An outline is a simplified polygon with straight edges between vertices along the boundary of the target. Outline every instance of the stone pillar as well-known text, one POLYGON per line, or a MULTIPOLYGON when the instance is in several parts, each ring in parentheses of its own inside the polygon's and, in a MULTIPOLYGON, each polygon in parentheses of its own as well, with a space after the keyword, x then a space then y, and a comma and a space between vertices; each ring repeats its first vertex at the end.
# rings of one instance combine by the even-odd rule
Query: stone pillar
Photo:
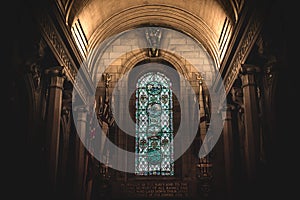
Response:
POLYGON ((244 64, 241 69, 241 75, 243 95, 244 111, 244 116, 245 138, 244 145, 245 149, 245 153, 246 175, 249 182, 252 182, 255 178, 257 171, 257 167, 259 159, 259 135, 260 131, 259 126, 259 122, 257 94, 257 90, 255 78, 255 73, 259 72, 259 68, 256 66, 244 64))
POLYGON ((84 192, 83 188, 84 184, 85 166, 85 147, 83 142, 86 140, 87 126, 87 108, 84 106, 75 108, 76 110, 77 116, 77 127, 76 125, 77 132, 75 144, 75 180, 74 184, 75 194, 75 199, 78 200, 82 200, 84 196, 84 192))
POLYGON ((62 141, 60 143, 61 145, 60 150, 59 167, 60 187, 61 191, 58 191, 61 193, 67 195, 70 191, 71 187, 68 181, 69 170, 68 167, 70 143, 70 138, 72 119, 72 86, 70 82, 69 81, 65 81, 63 95, 62 105, 61 122, 61 137, 60 137, 62 141))
MULTIPOLYGON (((185 111, 189 110, 189 95, 188 97, 189 92, 186 88, 185 85, 186 87, 185 83, 181 83, 181 93, 180 100, 181 116, 182 117, 181 120, 189 121, 188 120, 188 115, 189 113, 185 111)), ((183 180, 185 180, 189 179, 191 168, 192 167, 189 158, 189 153, 187 152, 182 155, 182 163, 184 163, 182 166, 182 170, 183 180)), ((181 124, 183 130, 187 130, 189 127, 188 128, 188 123, 183 123, 185 124, 181 124)), ((184 141, 180 142, 180 148, 184 149, 185 147, 184 141)), ((191 136, 187 134, 186 137, 190 137, 191 136)), ((173 150, 176 151, 176 149, 173 150)), ((187 150, 188 152, 188 149, 187 150)))
POLYGON ((234 168, 233 170, 234 157, 233 152, 234 154, 234 147, 233 128, 233 124, 232 119, 234 107, 234 106, 229 104, 224 108, 222 110, 222 120, 224 120, 223 134, 224 150, 225 171, 226 186, 227 192, 227 197, 228 199, 232 199, 233 189, 234 179, 233 181, 234 175, 234 168))
POLYGON ((62 66, 58 66, 45 70, 46 75, 50 76, 50 81, 48 99, 47 113, 46 126, 47 136, 49 143, 48 149, 49 163, 49 177, 51 186, 53 190, 50 192, 55 192, 57 183, 58 161, 59 153, 59 145, 60 125, 61 119, 62 99, 62 95, 63 85, 65 78, 64 71, 62 66))
POLYGON ((94 157, 90 156, 92 155, 87 155, 86 158, 86 172, 87 170, 86 177, 86 181, 85 185, 86 184, 84 189, 85 197, 86 200, 91 200, 92 196, 92 191, 94 175, 93 176, 90 174, 94 173, 95 170, 91 168, 95 168, 95 166, 93 165, 95 165, 93 161, 94 157), (92 177, 87 177, 90 176, 92 177))

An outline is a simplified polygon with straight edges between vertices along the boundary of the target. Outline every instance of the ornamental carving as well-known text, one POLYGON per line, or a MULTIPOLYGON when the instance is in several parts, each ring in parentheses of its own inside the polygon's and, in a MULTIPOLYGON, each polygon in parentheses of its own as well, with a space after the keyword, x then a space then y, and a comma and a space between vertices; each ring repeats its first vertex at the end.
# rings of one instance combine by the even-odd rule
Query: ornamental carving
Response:
POLYGON ((59 63, 63 66, 67 77, 73 84, 77 83, 75 87, 76 91, 77 91, 84 102, 87 102, 87 98, 88 94, 87 90, 86 85, 81 79, 82 78, 75 78, 77 74, 77 68, 64 43, 62 39, 54 26, 53 22, 51 21, 49 17, 45 17, 40 19, 40 25, 41 31, 45 40, 54 54, 58 60, 59 63))
POLYGON ((67 73, 68 78, 72 80, 74 80, 77 72, 76 67, 72 60, 69 58, 71 57, 67 52, 66 48, 61 38, 60 38, 58 33, 50 19, 47 17, 43 18, 42 18, 40 22, 40 26, 42 30, 43 35, 48 44, 49 45, 53 52, 59 60, 60 63, 64 66, 67 73))
POLYGON ((241 66, 245 61, 247 57, 247 56, 251 49, 259 32, 261 27, 261 23, 258 17, 258 16, 255 15, 250 21, 249 23, 250 25, 246 33, 243 37, 240 44, 242 44, 237 48, 236 52, 237 52, 232 59, 233 61, 229 67, 227 71, 227 73, 224 80, 224 85, 226 93, 228 93, 233 84, 237 77, 238 77, 241 66))
POLYGON ((162 29, 159 27, 150 27, 146 29, 145 33, 146 37, 149 47, 149 57, 158 57, 159 55, 159 48, 161 40, 162 34, 162 29))

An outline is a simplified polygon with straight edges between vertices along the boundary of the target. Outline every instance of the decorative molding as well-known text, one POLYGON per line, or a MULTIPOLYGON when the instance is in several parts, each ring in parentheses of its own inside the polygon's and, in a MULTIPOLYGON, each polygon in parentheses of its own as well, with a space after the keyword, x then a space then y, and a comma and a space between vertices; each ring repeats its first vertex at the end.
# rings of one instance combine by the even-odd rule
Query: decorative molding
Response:
POLYGON ((58 8, 65 20, 66 25, 68 25, 68 21, 70 13, 71 10, 74 2, 74 0, 57 0, 55 1, 56 3, 58 8))
POLYGON ((249 26, 246 29, 245 34, 244 34, 233 58, 231 63, 230 64, 224 79, 224 85, 226 93, 228 94, 234 82, 239 75, 240 70, 242 65, 245 61, 252 47, 255 43, 257 36, 258 36, 261 29, 261 22, 258 17, 257 15, 254 15, 249 22, 249 26))
POLYGON ((69 80, 70 79, 73 83, 77 72, 76 67, 72 60, 71 58, 70 60, 70 56, 64 43, 58 33, 52 21, 49 17, 43 17, 40 22, 40 23, 42 34, 47 43, 58 60, 59 64, 66 67, 66 74, 69 80))
POLYGON ((59 34, 52 21, 48 16, 44 16, 44 17, 40 19, 40 26, 42 34, 43 37, 53 53, 57 60, 61 66, 64 66, 64 70, 67 78, 69 80, 74 84, 75 83, 79 83, 80 81, 80 84, 75 84, 75 87, 74 87, 83 101, 86 102, 88 94, 87 93, 87 89, 86 84, 83 84, 82 79, 75 78, 77 73, 77 68, 67 48, 59 34))
POLYGON ((87 99, 89 95, 85 86, 84 81, 83 83, 83 79, 80 75, 80 78, 76 78, 74 82, 74 87, 83 101, 86 102, 88 102, 88 99, 87 99))

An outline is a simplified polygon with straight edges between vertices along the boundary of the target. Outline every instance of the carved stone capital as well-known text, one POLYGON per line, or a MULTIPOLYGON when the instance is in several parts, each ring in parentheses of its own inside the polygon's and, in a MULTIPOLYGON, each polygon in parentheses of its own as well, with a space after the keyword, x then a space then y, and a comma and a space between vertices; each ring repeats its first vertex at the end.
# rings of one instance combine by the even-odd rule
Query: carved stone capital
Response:
POLYGON ((241 64, 240 73, 242 75, 253 74, 257 73, 261 71, 259 67, 254 65, 248 64, 243 64, 242 66, 241 64))
POLYGON ((53 76, 56 77, 54 76, 63 77, 65 78, 65 70, 63 66, 58 66, 54 67, 50 67, 52 68, 45 69, 45 74, 51 76, 53 76))
POLYGON ((49 68, 45 70, 45 74, 50 77, 50 81, 49 88, 54 88, 58 89, 63 90, 63 87, 66 76, 65 75, 64 67, 62 66, 57 66, 55 67, 49 68))
POLYGON ((242 88, 249 87, 256 87, 256 76, 254 76, 262 70, 258 67, 259 66, 248 64, 243 64, 241 67, 240 71, 240 75, 239 75, 242 81, 242 88))

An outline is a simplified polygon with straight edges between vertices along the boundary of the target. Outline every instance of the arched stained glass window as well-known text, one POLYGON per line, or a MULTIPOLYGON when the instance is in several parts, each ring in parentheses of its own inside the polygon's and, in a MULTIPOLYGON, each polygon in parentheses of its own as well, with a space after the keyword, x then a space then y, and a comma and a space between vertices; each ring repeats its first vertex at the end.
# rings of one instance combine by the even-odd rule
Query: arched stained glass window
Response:
POLYGON ((148 72, 139 79, 136 86, 136 138, 135 153, 136 151, 135 171, 137 175, 174 175, 173 140, 173 115, 172 110, 173 106, 172 101, 172 92, 170 79, 160 72, 148 72))

